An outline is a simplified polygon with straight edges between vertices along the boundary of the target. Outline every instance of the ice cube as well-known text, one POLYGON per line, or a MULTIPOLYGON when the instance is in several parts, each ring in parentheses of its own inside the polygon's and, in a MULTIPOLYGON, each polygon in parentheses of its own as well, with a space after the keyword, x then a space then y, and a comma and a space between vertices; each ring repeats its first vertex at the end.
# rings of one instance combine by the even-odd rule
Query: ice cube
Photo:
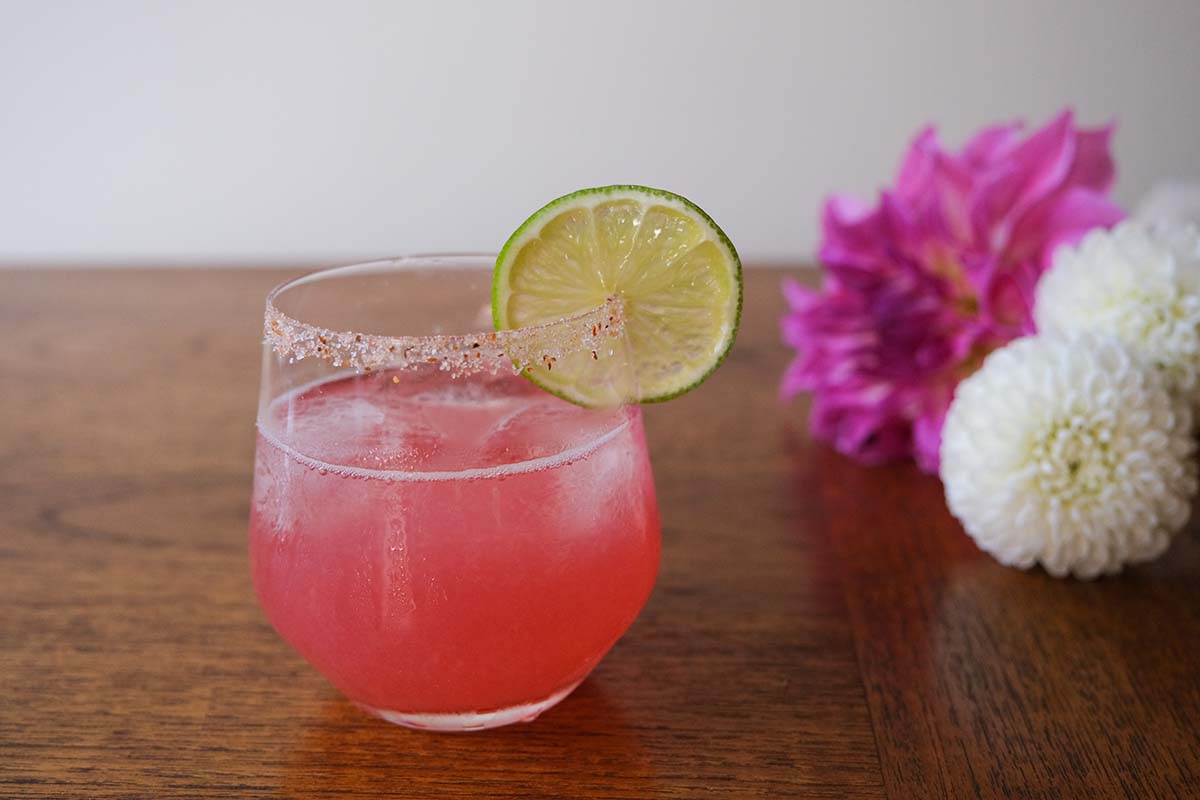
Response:
POLYGON ((445 446, 445 435, 415 414, 398 420, 394 415, 387 420, 387 424, 357 438, 352 447, 354 466, 376 470, 425 471, 445 446))
POLYGON ((619 424, 618 412, 599 411, 583 409, 547 395, 541 395, 506 416, 480 443, 481 460, 488 466, 510 464, 537 458, 549 457, 586 445, 619 424))

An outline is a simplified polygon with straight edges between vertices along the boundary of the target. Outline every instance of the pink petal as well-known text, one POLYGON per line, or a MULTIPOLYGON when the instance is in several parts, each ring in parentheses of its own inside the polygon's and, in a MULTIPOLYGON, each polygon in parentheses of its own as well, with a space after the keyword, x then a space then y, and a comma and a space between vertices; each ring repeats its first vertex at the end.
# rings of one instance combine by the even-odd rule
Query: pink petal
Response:
POLYGON ((807 308, 819 299, 819 292, 802 285, 796 279, 786 277, 782 283, 782 292, 790 307, 794 310, 801 310, 807 308))
POLYGON ((1115 178, 1115 166, 1111 151, 1111 140, 1116 125, 1111 123, 1103 127, 1094 129, 1077 131, 1075 159, 1065 181, 1066 185, 1090 188, 1100 192, 1108 192, 1115 178))
POLYGON ((1125 212, 1110 199, 1090 189, 1073 187, 1045 200, 1032 209, 1021 219, 1012 232, 1006 257, 1016 262, 1031 262, 1038 267, 1037 277, 1051 265, 1054 250, 1060 245, 1076 243, 1088 230, 1097 227, 1110 227, 1125 217, 1125 212))
POLYGON ((935 164, 940 149, 935 129, 929 125, 919 133, 911 143, 898 171, 895 190, 896 194, 906 198, 918 197, 926 188, 932 178, 935 164))
POLYGON ((1023 125, 1020 121, 983 128, 965 145, 959 157, 967 169, 980 170, 986 168, 1007 155, 1018 144, 1023 125))
POLYGON ((836 195, 827 200, 822 216, 823 238, 818 257, 827 264, 853 264, 864 265, 873 263, 879 258, 879 246, 882 239, 879 227, 879 213, 850 196, 836 195))
POLYGON ((947 409, 943 408, 937 411, 924 414, 915 421, 913 427, 913 449, 916 462, 921 470, 930 474, 937 474, 940 461, 940 455, 941 433, 947 409))
POLYGON ((876 465, 910 455, 911 437, 907 422, 901 419, 890 418, 869 403, 858 405, 842 402, 837 399, 817 397, 814 401, 810 418, 810 429, 814 436, 833 445, 838 452, 868 465, 876 465))
POLYGON ((1010 264, 996 264, 987 277, 981 299, 981 311, 987 324, 1003 341, 1034 332, 1033 313, 1036 284, 1042 271, 1035 262, 1031 260, 1010 264))
POLYGON ((984 241, 994 247, 1003 246, 1011 222, 1018 217, 1028 208, 1056 189, 1062 184, 1074 161, 1075 141, 1071 113, 1068 109, 1027 139, 1011 153, 994 175, 988 176, 977 197, 973 213, 976 229, 984 241))
POLYGON ((969 170, 964 167, 956 160, 944 154, 940 154, 937 161, 934 184, 943 230, 956 242, 965 244, 969 242, 972 236, 971 213, 971 196, 974 182, 969 170))
POLYGON ((879 216, 880 226, 888 244, 888 249, 895 255, 904 255, 913 258, 920 254, 925 232, 920 225, 916 210, 898 193, 888 191, 881 194, 879 216))
POLYGON ((779 389, 780 400, 789 401, 808 389, 802 372, 804 366, 801 359, 797 357, 792 360, 782 376, 779 389))

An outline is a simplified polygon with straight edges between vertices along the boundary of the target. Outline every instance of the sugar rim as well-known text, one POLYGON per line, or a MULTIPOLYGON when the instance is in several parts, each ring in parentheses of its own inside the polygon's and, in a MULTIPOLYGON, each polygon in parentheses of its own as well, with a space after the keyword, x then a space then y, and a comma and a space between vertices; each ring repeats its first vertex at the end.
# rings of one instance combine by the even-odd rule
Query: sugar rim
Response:
POLYGON ((484 253, 442 253, 409 255, 318 270, 276 285, 267 295, 264 322, 264 339, 279 357, 288 359, 288 364, 310 358, 326 361, 334 367, 349 367, 362 374, 382 369, 413 369, 433 365, 455 377, 509 367, 516 373, 537 365, 552 370, 558 359, 570 353, 589 352, 596 361, 605 351, 604 340, 618 336, 624 328, 623 305, 618 296, 609 297, 603 304, 583 314, 533 326, 506 330, 462 334, 395 336, 332 330, 297 320, 280 311, 274 301, 285 291, 331 273, 377 267, 402 267, 407 262, 431 262, 421 268, 439 268, 439 260, 488 258, 484 253))

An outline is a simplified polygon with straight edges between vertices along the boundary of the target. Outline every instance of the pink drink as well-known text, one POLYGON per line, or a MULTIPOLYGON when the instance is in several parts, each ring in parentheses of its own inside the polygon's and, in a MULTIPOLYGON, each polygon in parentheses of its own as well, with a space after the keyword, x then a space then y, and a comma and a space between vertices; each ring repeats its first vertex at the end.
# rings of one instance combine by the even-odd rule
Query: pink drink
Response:
POLYGON ((520 377, 479 375, 455 379, 435 370, 343 377, 279 397, 261 418, 249 542, 254 580, 262 605, 278 632, 352 700, 394 721, 429 727, 483 727, 532 716, 560 699, 582 680, 637 616, 652 589, 660 555, 659 521, 639 409, 629 407, 603 411, 581 409, 544 393, 520 377))

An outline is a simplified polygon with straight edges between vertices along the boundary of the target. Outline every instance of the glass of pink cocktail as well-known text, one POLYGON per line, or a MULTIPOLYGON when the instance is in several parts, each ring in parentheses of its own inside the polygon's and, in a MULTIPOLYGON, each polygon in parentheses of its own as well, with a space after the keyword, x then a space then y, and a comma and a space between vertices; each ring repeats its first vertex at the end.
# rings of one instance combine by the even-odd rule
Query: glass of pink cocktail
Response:
MULTIPOLYGON (((493 333, 486 305, 495 259, 484 255, 406 257, 324 271, 281 285, 268 296, 250 542, 253 579, 261 604, 275 629, 337 688, 362 708, 394 723, 433 730, 476 730, 533 718, 572 692, 632 622, 651 593, 660 557, 659 519, 639 408, 619 402, 629 391, 619 303, 534 328, 493 333), (595 380, 611 383, 611 401, 588 409, 556 398, 514 372, 514 368, 551 371, 557 360, 581 353, 604 363, 595 380)), ((604 386, 593 386, 589 396, 605 397, 604 386)))

